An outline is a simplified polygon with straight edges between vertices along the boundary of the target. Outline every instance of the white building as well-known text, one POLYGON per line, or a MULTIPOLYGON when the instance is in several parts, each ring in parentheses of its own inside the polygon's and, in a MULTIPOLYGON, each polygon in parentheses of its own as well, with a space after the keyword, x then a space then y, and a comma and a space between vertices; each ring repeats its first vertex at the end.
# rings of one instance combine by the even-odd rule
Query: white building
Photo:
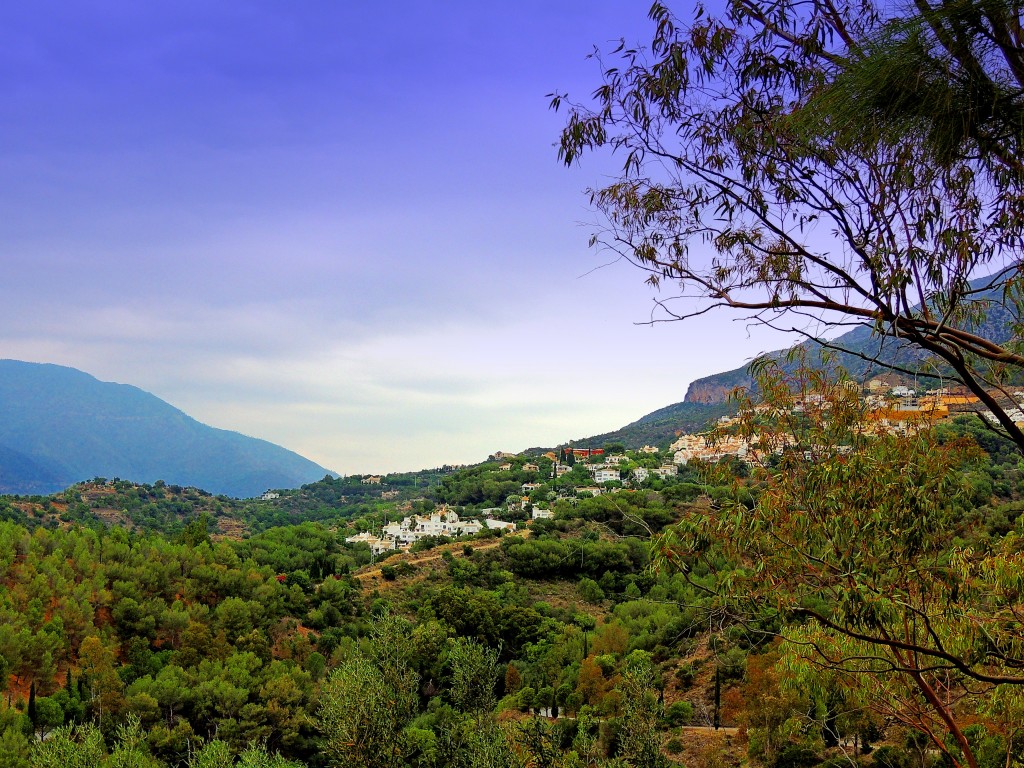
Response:
POLYGON ((364 532, 359 534, 346 538, 346 542, 351 543, 364 543, 368 544, 373 554, 378 555, 384 552, 397 549, 397 542, 393 539, 377 537, 367 532, 364 532))
POLYGON ((484 527, 493 530, 503 530, 516 531, 516 523, 487 518, 481 521, 484 527))
POLYGON ((452 537, 477 534, 485 528, 510 528, 515 531, 515 524, 488 518, 481 520, 460 520, 458 514, 444 506, 427 516, 414 515, 405 517, 401 522, 391 523, 382 529, 381 539, 391 543, 390 549, 409 546, 417 540, 429 537, 452 537))
POLYGON ((611 481, 618 481, 621 479, 619 469, 600 468, 593 473, 594 481, 598 484, 611 481))

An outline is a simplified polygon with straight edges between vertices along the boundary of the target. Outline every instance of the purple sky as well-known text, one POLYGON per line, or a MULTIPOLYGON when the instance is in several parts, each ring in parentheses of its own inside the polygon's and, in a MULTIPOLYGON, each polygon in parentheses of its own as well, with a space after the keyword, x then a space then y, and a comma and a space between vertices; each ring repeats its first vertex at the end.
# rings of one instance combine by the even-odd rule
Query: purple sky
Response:
POLYGON ((608 431, 682 398, 690 379, 736 366, 782 341, 718 315, 690 325, 636 326, 650 315, 652 294, 637 271, 619 263, 593 272, 602 255, 587 248, 592 218, 582 191, 613 168, 598 160, 568 171, 557 163, 554 146, 563 117, 548 110, 545 94, 556 89, 582 98, 598 84, 591 48, 649 36, 645 2, 408 3, 272 2, 43 2, 0 6, 0 357, 72 365, 105 380, 139 385, 207 423, 278 442, 342 473, 415 469, 608 431))

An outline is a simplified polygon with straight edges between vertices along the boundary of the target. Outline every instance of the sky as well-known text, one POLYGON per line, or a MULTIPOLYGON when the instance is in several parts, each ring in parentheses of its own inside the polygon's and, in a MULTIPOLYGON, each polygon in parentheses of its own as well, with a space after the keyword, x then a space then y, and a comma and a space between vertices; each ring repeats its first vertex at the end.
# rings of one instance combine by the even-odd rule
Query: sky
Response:
POLYGON ((137 385, 210 425, 270 440, 342 474, 401 471, 484 460, 490 452, 561 443, 618 428, 656 409, 682 400, 690 380, 731 368, 786 342, 727 315, 650 325, 655 294, 636 269, 587 247, 597 222, 584 190, 608 181, 616 164, 599 157, 568 170, 558 162, 555 144, 565 116, 547 108, 552 90, 585 99, 600 82, 592 50, 650 38, 645 3, 604 0, 364 3, 303 1, 48 2, 0 4, 0 357, 73 366, 104 380, 137 385))

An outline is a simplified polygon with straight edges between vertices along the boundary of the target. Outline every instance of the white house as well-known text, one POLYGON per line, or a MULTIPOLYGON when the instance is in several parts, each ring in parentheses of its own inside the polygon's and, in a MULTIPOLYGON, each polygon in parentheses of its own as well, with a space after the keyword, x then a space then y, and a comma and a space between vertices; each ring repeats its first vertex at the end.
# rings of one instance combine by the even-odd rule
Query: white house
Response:
POLYGON ((554 516, 554 511, 549 509, 544 509, 534 508, 531 514, 532 519, 552 519, 554 516))
POLYGON ((365 532, 359 534, 346 538, 346 542, 351 543, 364 543, 368 544, 373 554, 378 555, 386 551, 392 551, 398 547, 394 539, 381 538, 365 532))
POLYGON ((648 469, 643 467, 636 467, 632 472, 634 479, 638 482, 643 482, 647 480, 650 474, 648 469))
POLYGON ((516 523, 487 518, 481 521, 484 527, 494 530, 502 530, 516 531, 516 523))
POLYGON ((593 473, 594 481, 598 484, 611 481, 618 481, 621 479, 619 469, 613 469, 603 468, 597 470, 593 473))

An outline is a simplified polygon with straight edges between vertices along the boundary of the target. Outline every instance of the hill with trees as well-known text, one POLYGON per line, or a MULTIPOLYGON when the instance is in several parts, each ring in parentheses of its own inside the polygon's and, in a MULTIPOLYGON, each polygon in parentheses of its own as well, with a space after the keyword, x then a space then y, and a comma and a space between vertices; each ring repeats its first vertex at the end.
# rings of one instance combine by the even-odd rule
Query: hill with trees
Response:
MULTIPOLYGON (((807 637, 815 626, 787 602, 857 631, 857 619, 846 614, 858 600, 880 609, 872 582, 828 581, 825 593, 803 578, 795 545, 775 550, 764 534, 808 536, 805 516, 787 514, 802 484, 831 478, 836 493, 858 525, 834 518, 844 557, 865 557, 864 571, 890 592, 913 586, 913 565, 927 562, 935 602, 921 602, 947 649, 965 648, 956 633, 981 625, 999 649, 1012 653, 1012 592, 998 593, 983 570, 957 588, 948 569, 969 562, 992 563, 1014 551, 1023 518, 1024 481, 1011 444, 964 416, 926 434, 868 443, 805 463, 803 445, 764 465, 690 463, 680 473, 630 487, 606 482, 600 495, 569 492, 591 480, 584 460, 560 478, 546 478, 541 456, 519 456, 470 467, 382 477, 380 484, 329 477, 269 500, 242 501, 163 484, 140 486, 121 481, 87 483, 50 497, 0 499, 0 764, 17 768, 64 765, 408 767, 467 766, 767 766, 831 764, 907 765, 922 748, 912 727, 892 714, 911 715, 905 684, 880 693, 859 670, 857 687, 779 642, 782 637, 807 637), (520 521, 521 531, 421 541, 408 553, 371 554, 366 544, 345 540, 408 514, 454 511, 468 519, 495 504, 520 521), (864 461, 913 452, 922 460, 914 475, 874 467, 872 496, 858 495, 849 475, 864 461), (905 516, 913 502, 923 527, 888 526, 883 541, 863 534, 875 515, 905 516), (940 604, 973 612, 962 628, 934 612, 940 604), (528 497, 503 494, 525 482, 535 483, 528 497), (769 580, 756 569, 759 557, 773 557, 769 580), (890 572, 885 558, 897 556, 906 567, 890 572), (525 524, 533 507, 551 513, 525 524), (888 490, 896 480, 905 486, 897 499, 888 490), (773 513, 773 529, 756 525, 773 513)), ((1019 753, 1021 722, 981 683, 949 713, 970 723, 970 743, 1001 765, 1019 753)), ((618 451, 616 466, 659 465, 658 456, 618 451)), ((970 671, 992 676, 999 664, 968 653, 962 658, 970 671)), ((903 620, 880 612, 875 618, 888 632, 903 620)), ((829 539, 809 538, 816 559, 829 539)), ((821 445, 810 421, 807 444, 821 445)), ((827 410, 831 430, 840 411, 827 410)))
POLYGON ((720 417, 732 413, 735 409, 726 403, 723 397, 721 401, 705 402, 696 402, 686 401, 666 406, 648 414, 633 422, 619 429, 587 438, 571 441, 575 444, 601 446, 610 443, 620 443, 633 449, 648 445, 664 448, 680 433, 693 433, 702 431, 720 417))

